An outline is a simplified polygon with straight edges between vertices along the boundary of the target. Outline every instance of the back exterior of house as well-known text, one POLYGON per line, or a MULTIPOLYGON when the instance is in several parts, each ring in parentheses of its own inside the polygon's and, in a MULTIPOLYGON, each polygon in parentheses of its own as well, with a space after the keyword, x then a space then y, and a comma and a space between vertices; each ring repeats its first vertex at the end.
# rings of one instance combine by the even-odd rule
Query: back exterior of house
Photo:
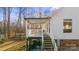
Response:
POLYGON ((54 38, 56 41, 58 46, 61 47, 79 47, 79 8, 77 7, 64 7, 66 8, 61 8, 55 12, 50 20, 50 35, 53 36, 54 34, 54 38))

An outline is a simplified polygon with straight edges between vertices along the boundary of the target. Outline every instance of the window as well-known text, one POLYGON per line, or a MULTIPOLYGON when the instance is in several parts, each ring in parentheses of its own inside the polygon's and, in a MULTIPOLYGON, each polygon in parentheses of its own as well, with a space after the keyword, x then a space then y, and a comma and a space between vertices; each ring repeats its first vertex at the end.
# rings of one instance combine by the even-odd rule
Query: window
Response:
POLYGON ((63 24, 64 22, 63 26, 64 26, 63 32, 66 33, 71 33, 72 31, 72 19, 64 19, 64 20, 63 24))

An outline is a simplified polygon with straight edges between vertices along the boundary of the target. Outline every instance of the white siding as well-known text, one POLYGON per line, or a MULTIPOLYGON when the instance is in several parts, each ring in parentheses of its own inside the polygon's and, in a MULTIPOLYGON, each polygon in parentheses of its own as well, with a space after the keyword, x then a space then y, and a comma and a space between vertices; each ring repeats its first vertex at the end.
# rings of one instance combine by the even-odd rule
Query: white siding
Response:
POLYGON ((53 35, 54 33, 54 38, 57 39, 79 39, 79 8, 77 7, 66 7, 64 8, 63 8, 52 16, 52 18, 50 22, 50 34, 53 35), (63 33, 63 20, 66 19, 72 19, 72 33, 63 33))

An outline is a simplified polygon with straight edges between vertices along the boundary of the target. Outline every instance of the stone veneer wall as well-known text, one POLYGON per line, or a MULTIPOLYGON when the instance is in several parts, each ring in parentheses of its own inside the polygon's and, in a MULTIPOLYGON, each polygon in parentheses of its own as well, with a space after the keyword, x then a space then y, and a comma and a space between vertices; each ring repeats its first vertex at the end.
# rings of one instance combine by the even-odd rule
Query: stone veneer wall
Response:
POLYGON ((60 47, 79 47, 79 40, 77 39, 78 40, 73 39, 67 40, 69 39, 65 40, 60 40, 60 47))

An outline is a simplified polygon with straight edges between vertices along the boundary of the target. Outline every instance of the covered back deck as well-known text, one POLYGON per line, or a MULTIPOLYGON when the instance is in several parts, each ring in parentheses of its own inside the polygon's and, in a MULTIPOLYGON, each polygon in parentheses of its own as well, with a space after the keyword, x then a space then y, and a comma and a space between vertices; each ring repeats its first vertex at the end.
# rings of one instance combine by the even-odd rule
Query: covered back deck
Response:
MULTIPOLYGON (((44 34, 49 33, 50 32, 50 17, 47 17, 47 18, 25 18, 25 23, 26 23, 26 37, 28 41, 28 44, 27 45, 28 45, 28 48, 30 48, 30 46, 29 45, 33 45, 34 44, 35 45, 36 44, 36 47, 37 45, 40 47, 40 51, 43 48, 43 44, 45 43, 43 41, 44 41, 44 37, 43 36, 44 36, 44 34), (35 42, 37 42, 35 43, 35 42), (37 43, 37 44, 36 43, 37 43)), ((35 50, 36 50, 36 49, 35 50)))

